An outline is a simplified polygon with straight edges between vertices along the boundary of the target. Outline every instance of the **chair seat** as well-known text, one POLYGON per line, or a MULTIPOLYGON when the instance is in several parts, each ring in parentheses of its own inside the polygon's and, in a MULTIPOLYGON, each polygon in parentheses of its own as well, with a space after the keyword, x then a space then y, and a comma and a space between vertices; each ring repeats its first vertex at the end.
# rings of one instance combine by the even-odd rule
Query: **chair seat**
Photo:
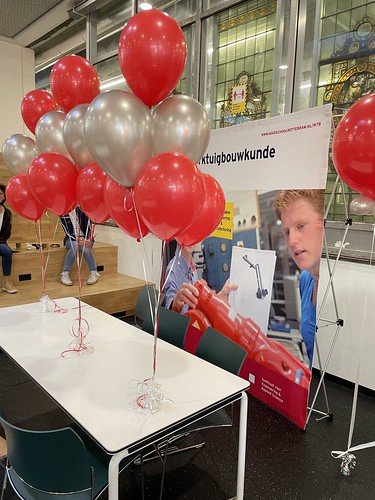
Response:
POLYGON ((75 493, 70 495, 64 494, 55 494, 43 492, 35 489, 26 484, 17 474, 12 467, 7 468, 8 475, 8 479, 18 496, 25 500, 51 500, 51 498, 58 500, 66 500, 70 499, 75 500, 90 500, 91 496, 91 491, 89 490, 83 492, 75 493))

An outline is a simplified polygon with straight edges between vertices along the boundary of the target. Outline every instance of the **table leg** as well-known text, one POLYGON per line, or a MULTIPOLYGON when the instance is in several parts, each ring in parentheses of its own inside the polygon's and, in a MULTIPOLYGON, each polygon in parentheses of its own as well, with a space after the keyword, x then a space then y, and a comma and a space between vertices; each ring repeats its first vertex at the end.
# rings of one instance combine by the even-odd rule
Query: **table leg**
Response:
POLYGON ((248 399, 247 395, 244 391, 241 396, 240 405, 239 434, 238 453, 237 480, 237 485, 236 500, 242 500, 244 497, 245 464, 246 450, 247 419, 248 403, 248 399))
POLYGON ((128 451, 124 450, 123 452, 112 456, 108 468, 108 500, 119 500, 119 465, 122 459, 128 455, 128 451))

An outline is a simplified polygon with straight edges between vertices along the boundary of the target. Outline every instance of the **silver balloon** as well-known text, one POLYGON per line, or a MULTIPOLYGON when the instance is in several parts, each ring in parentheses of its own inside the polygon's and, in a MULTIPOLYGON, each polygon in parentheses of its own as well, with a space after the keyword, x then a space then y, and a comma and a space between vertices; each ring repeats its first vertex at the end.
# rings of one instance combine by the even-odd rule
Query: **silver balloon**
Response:
POLYGON ((373 213, 373 209, 375 205, 375 201, 373 199, 363 196, 358 196, 351 201, 350 206, 350 211, 352 214, 359 215, 368 215, 373 213))
POLYGON ((8 168, 16 175, 27 172, 29 166, 32 161, 39 153, 37 146, 34 140, 26 135, 18 134, 14 134, 6 139, 2 147, 2 151, 3 159, 8 168))
POLYGON ((80 104, 69 111, 64 119, 63 132, 63 136, 66 147, 76 164, 81 168, 83 168, 90 163, 94 161, 94 159, 87 146, 84 134, 84 118, 89 104, 80 104))
POLYGON ((37 123, 35 131, 36 142, 40 152, 57 152, 67 157, 71 160, 74 161, 70 155, 64 141, 63 130, 64 122, 66 115, 63 111, 51 111, 44 114, 37 123))
POLYGON ((184 95, 174 95, 167 98, 155 107, 152 113, 154 128, 153 154, 158 154, 164 152, 177 152, 182 153, 191 158, 194 162, 198 163, 204 154, 209 143, 210 135, 210 123, 206 112, 202 105, 192 97, 184 95))
POLYGON ((145 162, 150 158, 152 151, 152 122, 149 109, 134 95, 129 92, 115 89, 105 92, 96 97, 89 105, 85 115, 84 124, 85 137, 87 145, 97 164, 117 182, 127 187, 133 186, 139 171, 145 162))

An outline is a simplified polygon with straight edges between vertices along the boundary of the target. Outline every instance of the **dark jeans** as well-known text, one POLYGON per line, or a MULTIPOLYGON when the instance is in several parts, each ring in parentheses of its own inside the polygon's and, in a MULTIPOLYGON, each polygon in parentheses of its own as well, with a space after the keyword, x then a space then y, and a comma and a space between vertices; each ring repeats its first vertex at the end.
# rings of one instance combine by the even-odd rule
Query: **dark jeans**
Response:
POLYGON ((2 258, 2 266, 3 274, 6 278, 7 277, 11 275, 12 259, 12 255, 13 253, 11 248, 5 243, 0 243, 0 255, 2 258))

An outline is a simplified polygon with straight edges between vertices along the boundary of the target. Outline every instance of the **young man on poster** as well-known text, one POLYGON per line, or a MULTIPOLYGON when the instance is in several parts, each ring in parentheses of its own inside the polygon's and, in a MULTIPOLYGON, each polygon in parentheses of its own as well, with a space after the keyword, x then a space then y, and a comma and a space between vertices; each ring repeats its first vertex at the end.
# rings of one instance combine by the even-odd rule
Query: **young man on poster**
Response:
POLYGON ((324 220, 324 190, 284 190, 279 192, 274 201, 274 207, 277 217, 281 222, 287 246, 293 260, 302 271, 299 282, 301 298, 301 334, 305 344, 311 369, 313 356, 316 327, 316 307, 324 220))

